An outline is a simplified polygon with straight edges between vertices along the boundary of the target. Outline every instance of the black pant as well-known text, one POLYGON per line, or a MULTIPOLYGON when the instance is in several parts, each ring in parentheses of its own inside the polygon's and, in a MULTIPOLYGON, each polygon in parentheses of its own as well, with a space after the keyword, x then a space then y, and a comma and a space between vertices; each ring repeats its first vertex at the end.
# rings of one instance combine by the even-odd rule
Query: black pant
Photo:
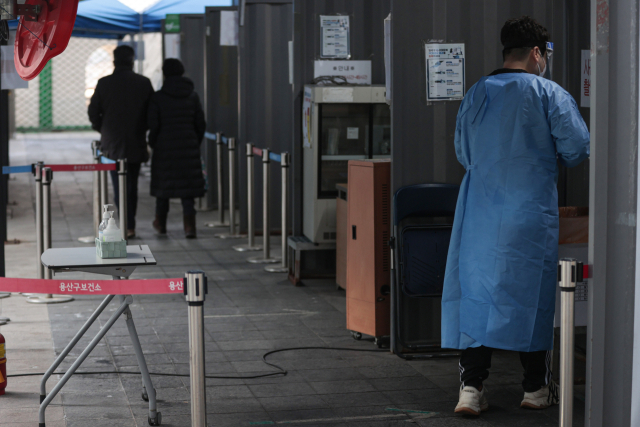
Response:
MULTIPOLYGON (((156 200, 156 216, 166 216, 169 211, 170 207, 170 199, 166 198, 161 198, 157 197, 156 200)), ((196 215, 195 204, 195 198, 182 198, 181 201, 182 201, 183 213, 185 215, 196 215)))
MULTIPOLYGON (((135 219, 137 207, 138 195, 138 181, 141 165, 141 163, 127 163, 127 210, 127 228, 130 230, 134 230, 136 224, 135 219)), ((114 198, 115 204, 119 209, 119 183, 117 171, 110 171, 114 190, 114 198)))
MULTIPOLYGON (((488 378, 491 365, 492 348, 482 346, 475 348, 469 348, 463 351, 460 360, 460 379, 464 386, 471 386, 479 389, 483 381, 488 378)), ((525 371, 522 385, 525 392, 535 392, 550 382, 552 373, 550 368, 551 356, 551 351, 538 351, 534 352, 519 352, 521 363, 525 371)))

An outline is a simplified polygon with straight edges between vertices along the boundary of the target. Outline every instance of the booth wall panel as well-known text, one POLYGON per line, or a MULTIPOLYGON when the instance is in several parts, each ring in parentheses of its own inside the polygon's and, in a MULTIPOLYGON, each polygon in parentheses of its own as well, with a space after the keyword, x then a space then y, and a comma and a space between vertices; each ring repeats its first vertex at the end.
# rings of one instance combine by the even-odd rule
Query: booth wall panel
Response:
MULTIPOLYGON (((275 153, 292 152, 292 140, 291 131, 293 111, 290 95, 288 43, 292 40, 293 28, 293 6, 291 1, 247 1, 245 8, 244 26, 240 26, 239 67, 239 79, 238 155, 240 220, 241 231, 247 228, 247 193, 245 144, 252 141, 258 148, 268 148, 275 153)), ((272 163, 270 168, 271 190, 270 209, 272 230, 281 230, 281 165, 272 163)), ((262 173, 263 167, 261 159, 256 158, 255 165, 256 182, 254 208, 256 229, 262 229, 262 173)))

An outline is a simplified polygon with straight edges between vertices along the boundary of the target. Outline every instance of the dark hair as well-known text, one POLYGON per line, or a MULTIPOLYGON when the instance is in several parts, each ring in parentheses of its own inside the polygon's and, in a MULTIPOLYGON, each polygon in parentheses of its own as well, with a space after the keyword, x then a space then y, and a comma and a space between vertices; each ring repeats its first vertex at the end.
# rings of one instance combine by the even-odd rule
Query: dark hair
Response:
POLYGON ((185 71, 184 67, 181 61, 177 59, 173 58, 169 58, 164 61, 162 68, 163 73, 165 77, 182 76, 185 71))
POLYGON ((534 19, 528 16, 507 20, 501 30, 500 38, 503 46, 503 59, 509 57, 515 60, 524 60, 533 47, 538 47, 543 55, 546 50, 546 44, 549 40, 550 36, 546 29, 534 19))
POLYGON ((114 66, 133 66, 135 57, 135 52, 133 48, 127 45, 121 45, 116 48, 113 52, 114 58, 114 66))

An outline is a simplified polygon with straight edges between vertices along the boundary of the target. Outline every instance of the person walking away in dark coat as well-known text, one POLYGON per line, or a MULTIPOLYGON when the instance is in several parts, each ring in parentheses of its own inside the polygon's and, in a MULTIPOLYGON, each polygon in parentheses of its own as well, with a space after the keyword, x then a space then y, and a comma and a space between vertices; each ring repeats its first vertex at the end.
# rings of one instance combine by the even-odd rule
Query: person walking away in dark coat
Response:
POLYGON ((162 89, 154 93, 149 104, 148 121, 150 127, 149 144, 153 150, 151 170, 151 195, 156 197, 156 217, 152 225, 159 234, 166 234, 167 215, 169 211, 169 199, 180 198, 182 202, 185 238, 196 238, 196 221, 195 198, 202 197, 205 192, 205 181, 203 176, 200 152, 200 146, 204 136, 206 125, 202 107, 192 81, 184 76, 184 65, 178 59, 166 59, 163 64, 163 72, 165 79, 162 89))
MULTIPOLYGON (((148 103, 154 91, 149 79, 133 72, 135 52, 130 46, 123 45, 114 49, 114 61, 115 69, 112 75, 101 78, 98 82, 88 108, 88 113, 93 129, 101 133, 100 146, 104 156, 112 160, 127 159, 127 238, 135 237, 135 221, 138 193, 138 180, 141 164, 148 160, 146 141, 148 103)), ((117 171, 110 171, 113 183, 115 204, 119 208, 119 188, 117 171)))

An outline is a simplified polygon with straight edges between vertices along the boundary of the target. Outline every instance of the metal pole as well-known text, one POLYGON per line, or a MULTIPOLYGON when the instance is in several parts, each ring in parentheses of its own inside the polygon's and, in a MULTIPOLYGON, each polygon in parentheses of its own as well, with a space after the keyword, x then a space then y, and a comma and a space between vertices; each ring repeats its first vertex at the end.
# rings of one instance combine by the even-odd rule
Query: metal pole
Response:
POLYGON ((216 234, 214 237, 224 239, 238 239, 247 237, 246 235, 238 234, 236 229, 235 200, 235 186, 236 182, 235 177, 236 173, 235 164, 236 160, 235 155, 235 149, 236 143, 235 138, 229 138, 228 140, 229 180, 229 233, 216 234))
MULTIPOLYGON (((78 238, 78 241, 85 243, 94 243, 99 234, 98 235, 98 230, 101 220, 101 204, 100 206, 101 198, 100 194, 101 186, 100 182, 101 180, 101 175, 100 171, 93 171, 93 213, 94 231, 94 235, 90 236, 83 236, 78 238)), ((92 141, 91 145, 94 164, 99 164, 100 160, 98 152, 99 145, 99 141, 92 141)))
POLYGON ((268 148, 262 149, 263 159, 262 157, 263 166, 263 257, 259 257, 249 258, 247 261, 251 263, 277 263, 279 259, 270 257, 270 211, 269 207, 270 193, 270 172, 269 168, 270 162, 269 154, 270 152, 268 148))
MULTIPOLYGON (((95 237, 99 237, 99 225, 102 219, 101 216, 102 208, 101 203, 101 197, 100 193, 101 187, 101 176, 100 171, 94 171, 93 174, 94 181, 93 184, 93 206, 95 237)), ((92 147, 94 158, 94 164, 100 164, 100 157, 98 152, 98 148, 99 142, 93 140, 92 147)))
POLYGON ((574 359, 574 316, 575 294, 576 283, 582 281, 582 263, 578 262, 574 259, 564 258, 559 261, 559 284, 561 292, 561 303, 560 354, 560 427, 572 427, 573 415, 574 359))
MULTIPOLYGON (((42 209, 43 217, 42 215, 43 227, 43 252, 52 247, 51 240, 52 242, 52 233, 51 204, 51 182, 53 178, 53 174, 50 168, 44 167, 42 170, 42 209)), ((44 271, 44 279, 51 279, 51 270, 47 268, 44 271)))
POLYGON ((248 243, 244 245, 238 245, 233 247, 233 249, 240 252, 251 251, 258 251, 262 249, 262 246, 255 244, 255 234, 254 227, 255 223, 254 212, 254 155, 253 151, 254 145, 253 143, 247 143, 246 146, 247 168, 247 199, 248 235, 248 243))
POLYGON ((188 311, 189 333, 190 367, 191 409, 191 426, 196 427, 206 427, 206 395, 204 327, 203 306, 207 290, 207 279, 203 271, 188 271, 185 276, 184 293, 189 306, 188 311))
POLYGON ((218 221, 206 223, 205 225, 209 227, 224 227, 229 225, 229 223, 225 221, 224 194, 223 175, 223 148, 222 133, 218 132, 216 134, 216 159, 217 193, 218 215, 218 221))
MULTIPOLYGON (((39 161, 34 165, 35 183, 35 205, 36 227, 36 275, 38 279, 44 279, 44 268, 41 262, 41 256, 43 252, 43 231, 42 186, 42 168, 45 166, 43 162, 39 161)), ((20 294, 27 297, 38 295, 33 293, 22 293, 20 294)))
POLYGON ((287 240, 289 227, 288 222, 289 179, 290 153, 281 153, 281 173, 282 171, 281 182, 282 187, 281 192, 282 203, 281 210, 281 226, 282 230, 281 235, 281 257, 282 261, 280 266, 269 266, 265 267, 266 272, 281 273, 288 273, 289 269, 288 262, 288 244, 287 240))
MULTIPOLYGON (((43 167, 41 172, 42 180, 42 223, 43 245, 43 252, 52 247, 52 228, 51 205, 51 183, 53 179, 53 174, 51 169, 47 167, 43 167)), ((37 304, 45 304, 69 302, 74 300, 74 297, 60 296, 53 297, 50 293, 43 296, 31 296, 27 298, 27 302, 37 304)), ((51 270, 47 268, 44 271, 44 279, 51 279, 51 270)))
POLYGON ((35 194, 36 200, 35 204, 36 216, 36 245, 37 251, 36 264, 37 278, 42 279, 44 278, 44 268, 41 261, 41 256, 44 251, 43 236, 43 202, 42 193, 43 189, 42 184, 42 176, 43 162, 37 162, 35 166, 35 177, 36 189, 35 194))
POLYGON ((100 181, 101 188, 100 191, 100 205, 103 206, 110 203, 109 202, 108 179, 108 171, 100 171, 101 176, 100 181))
POLYGON ((121 159, 117 161, 118 167, 119 193, 119 211, 121 235, 123 240, 127 240, 127 170, 126 159, 121 159))

